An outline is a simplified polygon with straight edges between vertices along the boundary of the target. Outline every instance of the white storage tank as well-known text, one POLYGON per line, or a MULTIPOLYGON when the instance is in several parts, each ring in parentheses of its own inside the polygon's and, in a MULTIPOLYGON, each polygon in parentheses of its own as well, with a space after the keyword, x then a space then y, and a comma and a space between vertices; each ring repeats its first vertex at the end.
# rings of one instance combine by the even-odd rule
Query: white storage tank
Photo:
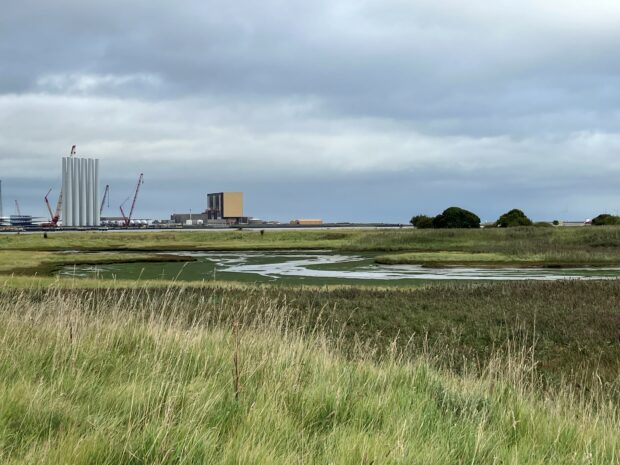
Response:
POLYGON ((83 226, 93 227, 100 225, 99 200, 99 159, 68 157, 62 157, 62 182, 63 200, 62 213, 63 225, 68 227, 83 226))

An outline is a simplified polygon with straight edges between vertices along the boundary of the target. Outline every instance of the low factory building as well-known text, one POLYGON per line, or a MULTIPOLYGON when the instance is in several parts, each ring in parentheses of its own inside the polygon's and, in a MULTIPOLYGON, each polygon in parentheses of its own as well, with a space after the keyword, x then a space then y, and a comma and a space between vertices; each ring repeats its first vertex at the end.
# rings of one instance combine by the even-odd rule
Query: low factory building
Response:
POLYGON ((243 192, 221 192, 207 194, 207 209, 202 213, 176 213, 171 215, 171 222, 178 224, 191 225, 202 225, 210 224, 215 225, 244 224, 248 224, 248 218, 243 215, 243 192))
POLYGON ((178 224, 192 224, 196 225, 201 224, 206 224, 208 218, 207 217, 206 213, 176 213, 171 215, 171 222, 178 224))
MULTIPOLYGON (((101 226, 113 227, 118 226, 125 226, 125 218, 118 216, 115 217, 109 216, 107 217, 101 217, 100 222, 101 226)), ((150 225, 154 223, 152 219, 147 219, 131 218, 130 226, 136 227, 137 226, 146 226, 150 225)))
POLYGON ((295 219, 290 222, 290 224, 297 225, 322 225, 324 220, 320 219, 295 219))

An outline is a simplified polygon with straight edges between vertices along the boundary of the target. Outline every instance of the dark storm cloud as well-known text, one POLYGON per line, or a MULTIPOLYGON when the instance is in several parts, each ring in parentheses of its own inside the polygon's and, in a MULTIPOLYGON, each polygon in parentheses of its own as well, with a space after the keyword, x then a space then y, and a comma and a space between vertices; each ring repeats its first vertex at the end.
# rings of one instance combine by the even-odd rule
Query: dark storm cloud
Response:
POLYGON ((532 114, 545 114, 555 126, 569 130, 581 122, 589 126, 606 121, 620 100, 620 90, 613 84, 620 70, 616 49, 620 41, 620 28, 609 26, 611 20, 620 18, 617 9, 610 9, 608 2, 596 2, 588 11, 573 11, 556 1, 557 10, 540 6, 541 2, 497 2, 499 6, 486 6, 489 2, 475 2, 465 7, 457 2, 374 2, 272 1, 259 2, 189 1, 183 2, 118 2, 36 1, 14 2, 6 7, 1 20, 3 84, 4 91, 63 91, 57 87, 45 87, 50 76, 88 74, 126 77, 125 85, 95 89, 107 93, 123 92, 128 85, 131 95, 158 98, 202 94, 262 98, 305 95, 321 99, 329 110, 339 113, 411 120, 435 130, 457 131, 461 128, 454 118, 465 119, 462 131, 500 133, 521 132, 519 119, 532 114), (132 76, 152 76, 151 80, 132 86, 132 76), (565 122, 553 115, 572 111, 571 119, 565 122), (598 5, 601 14, 587 18, 586 13, 598 5), (497 123, 497 117, 504 117, 504 128, 497 123))
MULTIPOLYGON (((157 205, 164 213, 182 207, 181 194, 200 199, 205 190, 252 189, 259 200, 277 198, 294 184, 298 192, 309 194, 318 185, 324 197, 335 196, 333 217, 377 218, 372 208, 345 207, 346 199, 359 198, 358 205, 368 205, 381 188, 399 210, 419 209, 468 199, 475 208, 486 208, 490 215, 520 199, 541 213, 564 207, 557 194, 578 186, 583 195, 573 202, 575 214, 584 215, 597 204, 610 205, 610 189, 620 172, 618 163, 620 106, 619 74, 620 8, 616 1, 567 2, 558 0, 488 1, 429 0, 285 1, 110 1, 104 2, 24 0, 3 5, 0 24, 0 178, 20 179, 20 186, 55 183, 59 155, 76 141, 82 154, 101 156, 109 170, 109 179, 125 188, 139 172, 171 189, 144 197, 154 215, 157 205), (490 190, 500 206, 481 206, 490 190), (534 193, 554 192, 543 202, 534 200, 534 193)), ((403 220, 394 210, 380 219, 403 220)), ((295 204, 314 212, 310 199, 295 204)), ((281 216, 292 214, 291 209, 283 208, 281 216)))

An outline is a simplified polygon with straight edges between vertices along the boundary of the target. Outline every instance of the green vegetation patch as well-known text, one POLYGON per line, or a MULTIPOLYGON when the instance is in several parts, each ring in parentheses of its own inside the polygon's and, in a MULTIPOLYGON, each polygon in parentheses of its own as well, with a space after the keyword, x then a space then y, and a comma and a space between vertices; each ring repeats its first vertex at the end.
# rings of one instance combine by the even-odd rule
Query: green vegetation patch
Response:
POLYGON ((235 303, 208 294, 196 301, 179 289, 165 294, 139 293, 98 295, 97 302, 75 293, 45 292, 33 299, 23 294, 5 295, 0 304, 0 462, 7 465, 54 464, 219 464, 223 463, 306 464, 517 463, 521 464, 560 463, 616 464, 620 448, 618 405, 610 404, 599 410, 594 393, 576 394, 568 388, 555 394, 544 392, 532 376, 533 366, 524 358, 495 358, 477 374, 456 374, 433 368, 426 354, 411 358, 394 349, 374 358, 372 346, 361 345, 344 356, 337 343, 325 338, 321 326, 301 326, 290 319, 295 304, 254 295, 235 303), (214 325, 207 310, 213 306, 230 315, 214 325))
POLYGON ((422 229, 427 229, 431 228, 442 229, 480 228, 480 218, 472 212, 458 207, 449 207, 440 214, 434 217, 430 217, 426 215, 418 215, 413 217, 410 222, 414 227, 422 229))
POLYGON ((266 231, 263 237, 256 231, 204 231, 190 232, 112 233, 91 232, 79 233, 48 233, 48 240, 37 234, 23 235, 0 235, 0 250, 27 250, 50 251, 64 250, 103 251, 123 250, 127 251, 206 250, 243 250, 316 249, 374 251, 444 251, 448 250, 461 251, 488 252, 501 251, 507 253, 519 252, 525 249, 543 252, 551 247, 567 249, 599 247, 603 245, 614 248, 620 248, 620 228, 608 227, 593 228, 583 227, 579 228, 509 228, 430 230, 401 229, 381 230, 319 230, 297 231, 266 231))
POLYGON ((192 257, 185 257, 177 255, 172 255, 137 253, 79 253, 71 252, 67 253, 55 252, 10 250, 0 250, 0 274, 35 275, 48 275, 61 267, 70 265, 126 263, 141 262, 173 262, 192 261, 192 257))
POLYGON ((47 239, 38 234, 16 235, 0 235, 0 249, 53 251, 60 250, 103 251, 145 251, 220 250, 262 250, 328 248, 342 247, 355 231, 279 231, 266 231, 263 235, 256 230, 232 231, 233 230, 220 231, 132 232, 86 232, 80 233, 50 232, 47 239))
POLYGON ((601 226, 620 225, 620 217, 615 215, 607 214, 601 214, 596 217, 592 219, 592 225, 597 226, 601 226))
MULTIPOLYGON (((32 255, 0 255, 0 272, 7 273, 30 268, 40 274, 49 272, 50 268, 36 266, 40 261, 60 263, 66 261, 59 252, 76 251, 92 253, 120 251, 126 253, 147 254, 145 261, 162 259, 148 253, 169 251, 280 250, 326 250, 348 252, 381 254, 380 263, 416 263, 419 258, 425 263, 451 264, 465 263, 526 265, 567 267, 574 266, 609 266, 620 265, 620 228, 611 226, 549 228, 525 227, 472 229, 426 229, 350 230, 266 231, 263 236, 257 231, 220 231, 125 233, 106 233, 98 232, 74 233, 50 232, 47 239, 38 234, 22 235, 0 235, 0 253, 31 251, 32 255), (435 256, 414 255, 422 253, 439 253, 435 256), (59 255, 41 255, 45 252, 53 252, 59 255), (392 253, 399 256, 386 257, 392 253)), ((73 262, 90 263, 87 259, 70 258, 73 262)), ((91 254, 88 259, 100 260, 91 254)))
POLYGON ((355 352, 357 344, 371 344, 379 354, 392 347, 418 354, 431 350, 438 367, 461 370, 466 360, 471 369, 488 362, 494 352, 514 352, 516 347, 533 347, 531 358, 549 387, 570 385, 582 389, 589 386, 603 386, 610 398, 620 399, 620 312, 616 304, 620 289, 620 281, 505 282, 489 283, 442 283, 411 289, 347 286, 280 286, 211 281, 200 282, 81 280, 21 277, 7 277, 0 284, 0 298, 5 301, 17 296, 36 302, 50 289, 88 302, 99 311, 105 311, 108 301, 128 299, 137 313, 148 311, 151 305, 165 304, 178 294, 189 320, 198 315, 214 322, 231 320, 232 309, 250 304, 252 319, 264 309, 286 305, 290 323, 312 331, 317 320, 322 320, 322 331, 340 340, 342 350, 355 352))
POLYGON ((508 227, 531 226, 533 225, 533 222, 526 216, 524 212, 518 209, 514 209, 500 216, 496 223, 496 226, 505 228, 508 227))
POLYGON ((460 264, 468 265, 483 264, 487 265, 493 263, 498 264, 514 262, 511 256, 499 253, 478 253, 458 252, 442 251, 440 252, 412 252, 400 254, 384 255, 378 256, 374 259, 377 263, 390 265, 399 264, 419 264, 423 265, 460 264))

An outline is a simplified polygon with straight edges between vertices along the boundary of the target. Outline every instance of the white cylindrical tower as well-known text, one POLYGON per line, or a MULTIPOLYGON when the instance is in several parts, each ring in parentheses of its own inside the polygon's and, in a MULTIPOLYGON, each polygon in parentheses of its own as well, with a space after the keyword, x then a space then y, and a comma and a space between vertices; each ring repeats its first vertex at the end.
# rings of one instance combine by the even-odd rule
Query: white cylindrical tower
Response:
POLYGON ((93 160, 88 158, 87 162, 86 177, 86 208, 87 212, 86 214, 86 218, 87 225, 91 226, 94 225, 93 208, 93 203, 94 199, 92 194, 93 178, 93 160))
POLYGON ((92 226, 93 222, 93 206, 92 183, 92 166, 93 162, 92 158, 87 158, 85 161, 86 166, 84 180, 85 187, 85 191, 84 200, 86 204, 86 214, 84 222, 85 226, 92 226))
POLYGON ((99 226, 100 222, 99 207, 99 159, 84 159, 69 157, 62 157, 62 180, 63 200, 62 217, 64 226, 99 226))
POLYGON ((80 226, 87 226, 87 213, 86 209, 87 205, 86 186, 86 175, 87 159, 81 159, 80 162, 80 222, 80 226))
POLYGON ((63 194, 66 198, 65 207, 65 220, 66 218, 65 226, 74 226, 73 205, 74 198, 73 195, 73 164, 71 158, 66 158, 66 169, 65 173, 66 181, 66 188, 63 194))
POLYGON ((81 192, 80 182, 81 172, 81 164, 80 159, 73 159, 73 187, 74 197, 73 201, 74 213, 74 226, 80 226, 81 224, 80 214, 81 192))
POLYGON ((62 184, 61 191, 63 196, 61 217, 63 225, 67 226, 68 215, 67 214, 68 197, 67 188, 67 158, 63 156, 62 161, 62 184))
POLYGON ((74 159, 74 172, 73 170, 74 177, 73 181, 74 185, 74 226, 81 226, 81 187, 80 183, 81 175, 81 159, 74 159))
POLYGON ((71 158, 71 176, 72 206, 72 210, 73 222, 72 226, 79 226, 79 173, 79 167, 78 160, 74 158, 71 158))
POLYGON ((93 185, 94 210, 94 225, 99 226, 101 222, 100 213, 100 208, 99 185, 99 160, 95 158, 94 162, 93 185))

